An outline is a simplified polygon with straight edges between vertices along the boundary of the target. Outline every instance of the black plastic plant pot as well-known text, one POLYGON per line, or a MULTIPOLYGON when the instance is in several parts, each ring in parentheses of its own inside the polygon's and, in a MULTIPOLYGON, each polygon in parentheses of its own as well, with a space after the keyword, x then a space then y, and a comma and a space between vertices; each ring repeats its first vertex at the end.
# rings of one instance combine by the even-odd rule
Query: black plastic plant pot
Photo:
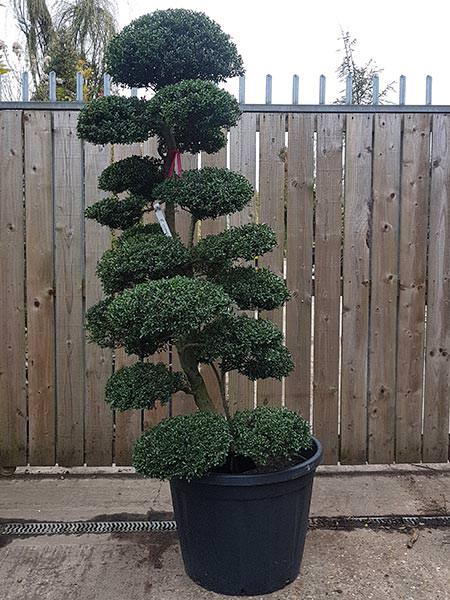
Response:
POLYGON ((185 569, 190 578, 208 590, 227 595, 258 595, 270 593, 283 587, 291 582, 298 576, 303 553, 307 528, 314 473, 322 458, 322 448, 319 441, 313 437, 313 444, 304 461, 282 471, 250 475, 239 475, 214 473, 200 479, 189 481, 172 479, 171 488, 174 511, 185 569))

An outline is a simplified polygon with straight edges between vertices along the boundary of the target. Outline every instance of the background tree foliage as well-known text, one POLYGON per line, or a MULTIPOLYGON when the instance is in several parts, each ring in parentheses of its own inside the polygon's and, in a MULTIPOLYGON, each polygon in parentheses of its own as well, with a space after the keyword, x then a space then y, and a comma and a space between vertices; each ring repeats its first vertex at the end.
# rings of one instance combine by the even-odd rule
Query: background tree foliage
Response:
POLYGON ((34 89, 34 98, 42 100, 48 98, 48 73, 54 70, 57 74, 57 99, 62 100, 71 100, 75 98, 75 80, 77 71, 83 72, 85 80, 85 97, 90 98, 96 97, 100 92, 104 68, 104 55, 106 46, 116 32, 117 27, 115 18, 116 8, 114 0, 58 0, 51 5, 45 0, 10 0, 18 26, 25 39, 25 53, 27 65, 30 72, 34 89))
MULTIPOLYGON (((353 104, 362 105, 372 104, 373 88, 373 79, 375 75, 380 75, 384 70, 379 67, 373 58, 362 64, 358 64, 355 56, 357 47, 357 39, 352 37, 351 33, 341 30, 341 35, 339 39, 342 43, 342 47, 339 51, 342 55, 342 61, 337 69, 337 73, 339 80, 345 83, 348 76, 352 76, 352 100, 353 104)), ((388 103, 388 95, 395 90, 394 82, 390 82, 389 84, 379 90, 379 104, 388 103)), ((346 104, 346 88, 344 87, 338 99, 334 102, 342 104, 346 104)))

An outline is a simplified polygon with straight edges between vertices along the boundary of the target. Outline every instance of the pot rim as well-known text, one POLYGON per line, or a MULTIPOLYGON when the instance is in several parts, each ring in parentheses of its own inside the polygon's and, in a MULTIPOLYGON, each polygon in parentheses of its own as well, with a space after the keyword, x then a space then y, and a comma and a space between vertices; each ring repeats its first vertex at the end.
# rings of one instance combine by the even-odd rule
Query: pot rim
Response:
POLYGON ((313 447, 315 445, 316 449, 312 457, 304 461, 286 469, 267 473, 247 474, 211 473, 200 478, 191 480, 190 483, 199 484, 225 486, 248 486, 263 485, 279 483, 299 478, 314 472, 321 461, 323 452, 322 444, 316 437, 312 436, 313 447))

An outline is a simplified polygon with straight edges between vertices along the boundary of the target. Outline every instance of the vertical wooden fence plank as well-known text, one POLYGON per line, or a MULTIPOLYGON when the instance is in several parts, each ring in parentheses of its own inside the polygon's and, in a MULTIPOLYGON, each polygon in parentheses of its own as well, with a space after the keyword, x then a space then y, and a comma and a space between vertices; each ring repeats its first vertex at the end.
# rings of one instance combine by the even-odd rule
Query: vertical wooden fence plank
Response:
MULTIPOLYGON (((165 418, 169 415, 169 404, 162 405, 158 402, 154 408, 143 411, 143 428, 144 430, 155 425, 165 418)), ((143 155, 155 158, 160 158, 158 151, 158 141, 157 137, 151 137, 143 143, 142 148, 143 155)), ((145 361, 153 364, 163 362, 167 367, 169 364, 169 351, 164 351, 147 358, 145 361)), ((144 223, 153 223, 156 221, 154 212, 149 212, 144 215, 143 220, 144 223)))
POLYGON ((346 123, 345 187, 343 273, 342 345, 341 375, 341 462, 345 464, 361 464, 367 460, 367 370, 368 348, 369 292, 369 218, 371 198, 372 139, 373 119, 372 115, 356 114, 348 114, 346 123))
POLYGON ((28 366, 29 461, 33 465, 54 465, 56 461, 55 450, 56 439, 55 422, 55 346, 54 299, 54 233, 52 174, 52 116, 50 111, 28 111, 24 113, 25 181, 26 233, 26 263, 28 366))
MULTIPOLYGON (((96 344, 85 341, 86 380, 85 433, 85 461, 90 466, 112 465, 113 459, 112 452, 113 434, 113 412, 105 401, 105 385, 112 372, 112 353, 110 349, 101 348, 96 344)), ((100 282, 96 274, 96 267, 98 261, 111 244, 111 233, 109 228, 102 226, 93 220, 87 219, 85 223, 86 301, 86 309, 99 302, 104 296, 100 282)), ((85 147, 85 190, 86 206, 93 204, 106 195, 98 190, 98 177, 110 162, 111 154, 111 146, 95 146, 86 142, 85 147)))
POLYGON ((338 460, 339 367, 340 339, 341 242, 342 238, 342 170, 343 126, 344 116, 337 114, 324 114, 317 117, 317 164, 316 187, 315 248, 314 359, 313 402, 313 418, 314 432, 324 444, 324 464, 336 464, 338 460))
POLYGON ((314 195, 314 143, 315 115, 303 114, 291 114, 288 121, 287 190, 287 286, 292 291, 292 296, 286 307, 286 344, 292 355, 295 366, 293 373, 285 379, 285 403, 287 407, 298 412, 306 419, 310 421, 311 389, 311 321, 313 229, 314 195))
MULTIPOLYGON (((204 152, 201 153, 201 168, 208 167, 212 167, 227 168, 227 148, 226 146, 214 154, 208 154, 204 152)), ((226 228, 226 216, 222 216, 215 219, 209 219, 201 222, 201 233, 202 237, 209 235, 218 233, 222 231, 226 228)))
POLYGON ((26 427, 27 409, 25 371, 24 262, 23 200, 22 177, 23 173, 22 112, 10 110, 0 112, 0 164, 2 170, 0 180, 0 327, 2 339, 0 358, 0 466, 16 466, 26 464, 26 427))
POLYGON ((57 463, 64 466, 82 465, 84 461, 83 435, 84 389, 84 336, 83 291, 84 270, 83 259, 83 231, 84 227, 82 177, 82 145, 77 136, 76 129, 78 113, 57 111, 54 115, 54 187, 55 209, 55 252, 56 316, 57 456, 57 463))
MULTIPOLYGON (((270 253, 259 258, 258 264, 269 268, 278 275, 283 276, 283 266, 285 235, 284 227, 285 191, 285 140, 286 118, 285 114, 273 114, 260 114, 260 150, 259 193, 260 207, 259 222, 268 224, 275 231, 278 241, 278 246, 270 253)), ((280 406, 282 401, 282 382, 274 379, 258 380, 257 387, 257 404, 262 405, 280 406)), ((282 330, 283 313, 282 309, 267 312, 262 312, 261 317, 270 319, 282 330)))
POLYGON ((399 284, 397 362, 396 439, 396 462, 415 462, 421 460, 422 435, 422 408, 424 357, 425 308, 426 265, 429 189, 429 152, 431 115, 407 114, 404 118, 403 149, 402 156, 400 236, 399 245, 399 284))
POLYGON ((446 114, 433 115, 432 152, 432 166, 429 233, 426 348, 424 417, 423 460, 427 462, 444 462, 448 460, 450 387, 449 383, 450 363, 450 179, 450 115, 446 114))
MULTIPOLYGON (((211 366, 207 365, 202 365, 200 370, 211 398, 217 407, 222 406, 219 386, 211 366)), ((201 168, 208 167, 212 167, 227 168, 227 148, 225 147, 214 154, 201 153, 201 168)), ((215 219, 209 219, 201 222, 201 236, 203 237, 219 233, 226 228, 226 217, 222 216, 215 219)))
MULTIPOLYGON (((115 418, 114 459, 115 464, 129 466, 132 462, 132 456, 133 446, 136 440, 142 434, 142 411, 138 410, 127 410, 125 411, 115 411, 115 418)), ((132 155, 142 155, 142 150, 141 145, 137 143, 135 144, 114 146, 114 160, 117 161, 132 155)), ((131 365, 137 362, 138 358, 134 355, 130 356, 126 354, 122 348, 116 350, 115 361, 115 370, 117 371, 122 367, 131 365)))
MULTIPOLYGON (((255 189, 256 186, 256 113, 244 113, 236 127, 232 128, 230 132, 230 169, 245 176, 255 189)), ((253 408, 254 402, 254 383, 244 376, 234 371, 229 374, 228 390, 230 407, 231 411, 253 408)), ((236 227, 251 223, 254 219, 255 207, 254 200, 241 211, 230 215, 230 227, 236 227)), ((249 316, 255 316, 251 311, 242 311, 249 316)))
POLYGON ((371 299, 369 348, 368 460, 372 463, 392 463, 395 457, 395 423, 396 359, 398 271, 398 245, 400 178, 401 114, 380 114, 375 116, 374 136, 372 232, 371 253, 371 299))
MULTIPOLYGON (((142 433, 142 411, 138 410, 115 411, 115 427, 114 450, 114 461, 116 465, 123 466, 130 466, 132 463, 132 453, 134 444, 136 440, 142 433)), ((135 355, 130 356, 126 354, 122 348, 116 350, 115 367, 116 371, 123 367, 131 365, 139 360, 135 355)))
MULTIPOLYGON (((172 400, 172 415, 186 414, 195 412, 196 406, 192 396, 180 391, 173 395, 172 400)), ((190 213, 176 206, 175 221, 176 232, 180 237, 184 244, 188 243, 191 220, 190 213)), ((182 154, 182 170, 193 170, 198 168, 198 155, 186 154, 182 154)), ((176 348, 172 345, 171 352, 171 366, 172 370, 177 371, 181 370, 180 362, 176 348)))

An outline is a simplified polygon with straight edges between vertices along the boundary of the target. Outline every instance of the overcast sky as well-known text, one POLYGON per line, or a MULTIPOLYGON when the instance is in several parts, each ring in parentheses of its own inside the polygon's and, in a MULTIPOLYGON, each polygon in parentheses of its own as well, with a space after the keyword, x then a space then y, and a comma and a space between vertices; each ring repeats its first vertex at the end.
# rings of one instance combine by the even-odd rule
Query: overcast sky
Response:
MULTIPOLYGON (((264 102, 265 76, 269 72, 273 77, 273 103, 290 103, 292 75, 296 72, 300 77, 300 103, 314 103, 318 101, 318 80, 321 73, 327 76, 327 102, 335 99, 341 86, 337 82, 335 72, 340 60, 338 52, 340 29, 349 30, 358 40, 358 59, 361 63, 373 57, 384 70, 380 85, 398 78, 401 74, 406 75, 406 100, 408 104, 423 103, 425 96, 425 75, 433 75, 433 104, 450 104, 449 28, 450 18, 450 3, 443 0, 428 2, 413 0, 380 0, 369 2, 358 0, 327 0, 304 2, 292 0, 277 1, 215 0, 179 0, 175 2, 160 0, 118 0, 119 22, 121 27, 137 16, 154 10, 180 7, 203 11, 218 22, 235 41, 244 59, 247 75, 247 102, 264 102)), ((0 39, 11 39, 12 18, 0 20, 0 39)), ((232 82, 229 90, 237 92, 237 82, 232 82)))

